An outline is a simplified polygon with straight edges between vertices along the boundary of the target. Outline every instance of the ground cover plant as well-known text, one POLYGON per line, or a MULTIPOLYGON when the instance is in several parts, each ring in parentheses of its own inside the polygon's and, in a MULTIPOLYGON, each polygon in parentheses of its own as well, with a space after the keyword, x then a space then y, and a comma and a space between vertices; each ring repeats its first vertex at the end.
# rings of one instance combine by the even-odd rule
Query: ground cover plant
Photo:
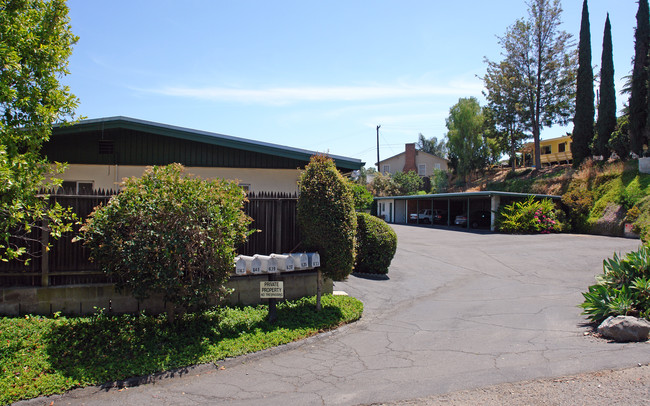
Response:
POLYGON ((587 315, 592 322, 600 323, 609 316, 628 315, 650 319, 650 245, 646 244, 638 249, 623 256, 616 254, 611 258, 605 260, 603 264, 603 274, 596 277, 597 283, 589 287, 587 292, 583 292, 584 302, 579 306, 584 309, 583 314, 587 315))
POLYGON ((99 312, 89 317, 48 317, 32 316, 0 318, 0 404, 7 404, 18 400, 59 393, 75 387, 99 384, 191 365, 218 361, 226 358, 253 352, 305 338, 360 318, 363 310, 363 304, 352 297, 327 295, 322 297, 322 311, 316 312, 314 297, 280 303, 277 308, 278 318, 274 325, 267 322, 268 307, 264 305, 244 307, 219 307, 202 313, 186 314, 169 324, 164 316, 132 315, 114 316, 99 312))

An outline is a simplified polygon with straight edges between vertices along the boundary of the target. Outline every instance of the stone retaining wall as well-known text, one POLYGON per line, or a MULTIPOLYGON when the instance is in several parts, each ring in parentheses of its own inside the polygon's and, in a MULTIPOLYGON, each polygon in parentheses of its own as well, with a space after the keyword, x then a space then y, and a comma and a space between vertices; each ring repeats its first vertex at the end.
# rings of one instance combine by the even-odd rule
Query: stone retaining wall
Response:
MULTIPOLYGON (((50 287, 28 287, 6 288, 0 289, 0 315, 15 316, 25 314, 47 315, 58 312, 68 315, 92 314, 96 308, 101 308, 110 313, 135 313, 145 309, 148 314, 156 314, 166 311, 166 305, 160 296, 154 296, 142 302, 138 301, 128 294, 116 292, 113 284, 94 284, 92 285, 58 286, 50 287)), ((235 290, 228 299, 229 303, 246 305, 264 303, 268 301, 259 297, 260 282, 268 280, 266 275, 232 277, 225 287, 235 290)), ((316 271, 305 271, 278 275, 276 280, 284 281, 284 297, 289 300, 307 296, 316 295, 316 271)), ((333 293, 333 282, 327 278, 323 285, 323 293, 333 293)))

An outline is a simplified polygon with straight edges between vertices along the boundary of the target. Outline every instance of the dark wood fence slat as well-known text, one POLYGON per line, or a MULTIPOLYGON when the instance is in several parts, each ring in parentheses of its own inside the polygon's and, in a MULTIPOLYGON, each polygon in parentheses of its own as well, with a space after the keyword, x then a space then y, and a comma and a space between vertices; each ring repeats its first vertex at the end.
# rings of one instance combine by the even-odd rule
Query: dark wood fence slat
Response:
MULTIPOLYGON (((251 229, 263 230, 252 234, 242 246, 238 248, 238 253, 244 255, 279 253, 289 252, 300 244, 300 235, 296 217, 297 193, 267 192, 249 193, 243 211, 253 219, 251 229)), ((72 243, 73 238, 78 234, 80 225, 76 225, 73 231, 52 242, 48 260, 50 286, 111 282, 110 278, 101 273, 89 259, 89 253, 81 242, 72 243)), ((83 222, 98 204, 106 204, 119 191, 108 189, 99 189, 88 195, 67 195, 61 190, 40 191, 44 195, 50 195, 50 202, 57 202, 65 207, 72 207, 74 211, 83 222)), ((0 287, 19 286, 41 286, 41 276, 42 268, 41 259, 37 255, 27 266, 18 261, 0 262, 0 287)), ((40 245, 36 242, 41 240, 41 229, 33 229, 28 237, 33 240, 28 245, 30 252, 40 253, 40 245)))

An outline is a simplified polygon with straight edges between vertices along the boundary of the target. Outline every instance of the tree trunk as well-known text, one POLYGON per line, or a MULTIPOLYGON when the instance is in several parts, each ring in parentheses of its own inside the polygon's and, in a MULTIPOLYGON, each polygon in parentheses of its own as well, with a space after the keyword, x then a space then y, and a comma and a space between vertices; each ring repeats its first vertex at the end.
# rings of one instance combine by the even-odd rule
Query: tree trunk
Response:
POLYGON ((541 162, 540 139, 540 131, 539 126, 536 122, 533 129, 534 141, 534 146, 535 166, 536 170, 540 170, 541 168, 541 162))
POLYGON ((516 148, 514 136, 512 133, 512 129, 511 132, 510 136, 511 156, 512 163, 511 167, 511 171, 515 173, 516 167, 516 148))
POLYGON ((320 268, 318 269, 317 270, 317 291, 316 306, 316 310, 319 311, 321 310, 321 306, 322 286, 322 273, 320 268))

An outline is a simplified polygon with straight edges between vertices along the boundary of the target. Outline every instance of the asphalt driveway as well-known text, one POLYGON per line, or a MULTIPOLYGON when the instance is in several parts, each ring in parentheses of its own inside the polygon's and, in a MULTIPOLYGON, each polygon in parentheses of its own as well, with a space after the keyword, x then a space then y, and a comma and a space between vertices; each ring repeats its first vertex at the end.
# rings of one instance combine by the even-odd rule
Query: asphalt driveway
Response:
POLYGON ((586 336, 585 318, 580 315, 581 294, 602 270, 602 261, 616 252, 626 252, 639 247, 639 240, 581 235, 505 235, 408 226, 394 226, 400 243, 387 280, 374 280, 351 276, 348 281, 336 283, 334 287, 360 299, 365 303, 364 316, 360 321, 339 330, 281 348, 227 361, 224 369, 202 367, 182 377, 161 380, 155 383, 121 390, 85 389, 42 402, 58 404, 163 404, 304 405, 308 404, 349 405, 397 401, 502 383, 567 375, 610 368, 622 368, 650 362, 650 343, 616 344, 586 336))

